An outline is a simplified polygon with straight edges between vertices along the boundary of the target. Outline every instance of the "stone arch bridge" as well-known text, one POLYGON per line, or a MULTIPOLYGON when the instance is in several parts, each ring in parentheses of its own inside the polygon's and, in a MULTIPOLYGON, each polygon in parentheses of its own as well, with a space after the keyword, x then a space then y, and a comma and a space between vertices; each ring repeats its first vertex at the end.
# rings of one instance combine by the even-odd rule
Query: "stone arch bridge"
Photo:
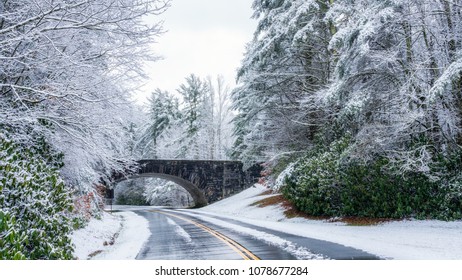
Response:
POLYGON ((213 202, 220 200, 251 186, 258 181, 262 167, 259 165, 255 165, 244 171, 242 162, 236 161, 196 160, 139 160, 137 171, 129 175, 113 174, 113 182, 116 183, 129 179, 144 177, 152 177, 164 179, 174 182, 186 189, 194 200, 196 207, 201 207, 213 202))

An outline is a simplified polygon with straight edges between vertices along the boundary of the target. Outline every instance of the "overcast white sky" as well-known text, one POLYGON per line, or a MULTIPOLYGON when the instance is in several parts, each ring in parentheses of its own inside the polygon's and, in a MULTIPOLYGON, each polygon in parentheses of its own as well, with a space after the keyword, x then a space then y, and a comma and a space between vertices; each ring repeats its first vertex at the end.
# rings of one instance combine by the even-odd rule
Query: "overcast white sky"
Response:
POLYGON ((173 92, 184 82, 185 77, 192 73, 205 78, 208 74, 213 77, 219 74, 223 75, 230 86, 234 86, 235 82, 236 70, 239 66, 245 50, 245 44, 251 40, 256 26, 256 21, 250 18, 252 14, 251 7, 253 0, 172 0, 171 7, 159 17, 164 23, 164 28, 167 32, 158 38, 158 42, 154 47, 156 53, 164 57, 164 59, 149 65, 148 73, 151 77, 138 100, 142 100, 150 94, 156 87, 173 92))

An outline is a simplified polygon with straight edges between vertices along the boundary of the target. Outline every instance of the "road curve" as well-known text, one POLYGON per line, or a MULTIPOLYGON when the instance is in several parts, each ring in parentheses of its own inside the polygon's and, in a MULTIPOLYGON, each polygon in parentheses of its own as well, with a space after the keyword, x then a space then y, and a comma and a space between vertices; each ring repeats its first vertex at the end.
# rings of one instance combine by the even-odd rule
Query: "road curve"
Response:
POLYGON ((293 235, 260 227, 215 215, 199 214, 193 211, 160 209, 140 210, 133 211, 148 220, 151 236, 137 255, 137 259, 162 260, 260 260, 321 259, 378 259, 378 257, 357 249, 330 242, 293 235))

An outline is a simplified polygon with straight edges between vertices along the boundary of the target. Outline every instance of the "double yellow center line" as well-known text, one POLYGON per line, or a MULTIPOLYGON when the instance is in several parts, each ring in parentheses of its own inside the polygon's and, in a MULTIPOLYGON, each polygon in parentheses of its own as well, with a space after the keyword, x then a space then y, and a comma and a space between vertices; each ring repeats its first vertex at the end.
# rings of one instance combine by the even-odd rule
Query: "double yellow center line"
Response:
POLYGON ((192 220, 188 219, 184 217, 162 211, 152 210, 152 212, 155 212, 173 217, 183 220, 192 224, 200 228, 214 236, 223 242, 236 252, 245 260, 260 260, 260 258, 255 255, 247 249, 237 242, 215 230, 211 228, 192 220))

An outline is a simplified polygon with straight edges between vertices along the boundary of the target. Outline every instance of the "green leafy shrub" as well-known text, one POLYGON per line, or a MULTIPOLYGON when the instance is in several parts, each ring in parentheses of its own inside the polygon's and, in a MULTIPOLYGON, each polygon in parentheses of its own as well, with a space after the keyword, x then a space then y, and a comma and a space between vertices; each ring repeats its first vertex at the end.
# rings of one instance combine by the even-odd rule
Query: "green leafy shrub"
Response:
POLYGON ((312 215, 327 216, 333 216, 337 215, 341 212, 340 205, 341 195, 339 181, 339 161, 342 154, 348 146, 349 138, 347 138, 334 142, 326 149, 319 149, 311 153, 297 162, 291 175, 286 177, 286 186, 282 190, 283 194, 300 210, 312 215))
POLYGON ((283 193, 298 209, 311 215, 324 216, 354 216, 380 218, 399 218, 412 217, 420 219, 432 218, 446 220, 462 218, 462 175, 458 174, 457 161, 459 157, 439 163, 439 167, 444 175, 440 180, 434 181, 419 172, 400 174, 391 168, 386 158, 379 158, 367 164, 353 161, 347 158, 348 137, 332 143, 327 149, 319 149, 297 162, 291 175, 286 177, 286 186, 282 189, 283 193))
POLYGON ((388 162, 384 159, 380 159, 367 165, 363 164, 351 163, 341 169, 342 191, 342 214, 348 216, 358 216, 384 218, 394 218, 413 217, 422 219, 429 218, 444 218, 443 211, 444 199, 444 192, 439 188, 439 184, 430 180, 422 174, 416 173, 408 173, 403 176, 391 171, 386 168, 388 162))
POLYGON ((69 235, 72 229, 72 222, 70 215, 72 208, 72 202, 70 194, 56 169, 52 168, 45 160, 31 150, 0 138, 0 259, 71 259, 73 250, 69 235))
POLYGON ((26 258, 22 251, 25 251, 24 245, 26 244, 27 237, 25 233, 17 231, 17 224, 14 218, 9 215, 8 213, 4 213, 3 210, 0 210, 0 259, 17 260, 21 260, 26 258))

